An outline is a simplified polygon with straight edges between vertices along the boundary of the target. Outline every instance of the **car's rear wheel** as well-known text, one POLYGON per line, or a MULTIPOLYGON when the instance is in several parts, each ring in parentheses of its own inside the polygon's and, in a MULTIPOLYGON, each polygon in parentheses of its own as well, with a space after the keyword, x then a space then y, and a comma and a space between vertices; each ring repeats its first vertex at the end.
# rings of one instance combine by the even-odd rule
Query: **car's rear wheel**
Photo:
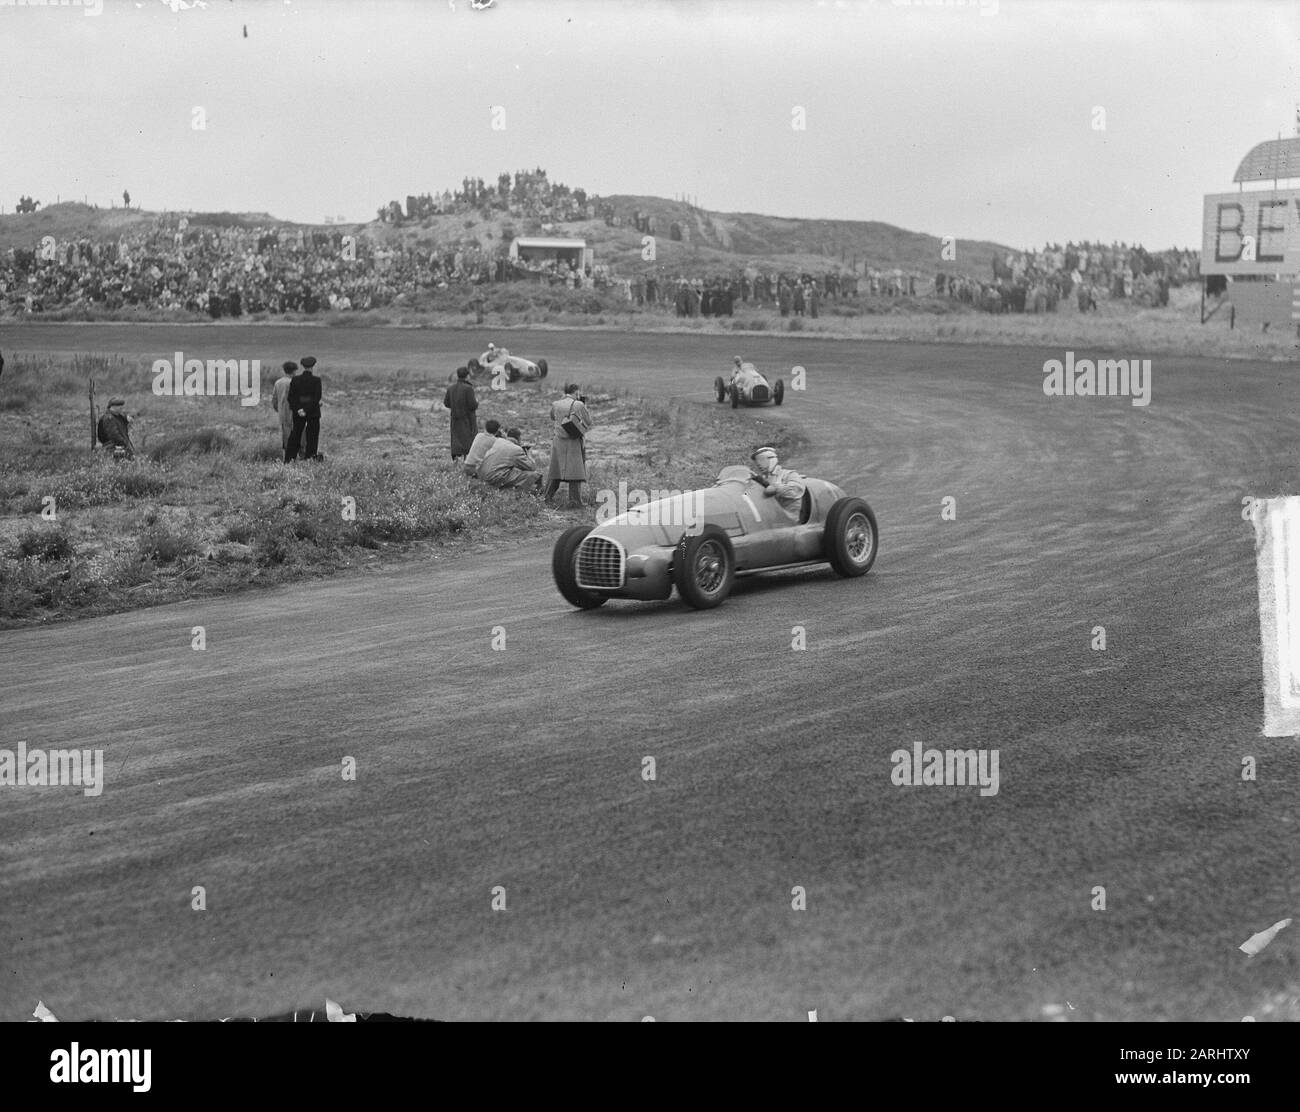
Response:
POLYGON ((545 378, 548 373, 548 367, 547 362, 544 358, 537 360, 536 364, 538 369, 539 378, 545 378))
POLYGON ((706 525, 699 534, 683 536, 674 556, 673 569, 674 581, 683 600, 695 609, 708 609, 718 606, 728 597, 734 583, 735 558, 730 539, 724 530, 715 525, 706 525))
POLYGON ((727 387, 722 377, 718 376, 715 380, 714 385, 717 403, 721 403, 725 401, 727 396, 727 387))
POLYGON ((594 594, 578 587, 576 572, 576 558, 579 545, 592 530, 593 526, 573 526, 565 531, 557 540, 553 550, 552 571, 557 587, 564 598, 574 606, 583 609, 593 609, 605 604, 607 596, 594 594))
POLYGON ((729 388, 729 394, 731 402, 731 407, 734 409, 738 407, 739 401, 739 390, 736 384, 732 384, 729 388))
POLYGON ((775 384, 773 392, 773 398, 775 406, 781 406, 784 395, 784 388, 783 381, 778 379, 775 384))
POLYGON ((857 577, 865 574, 874 562, 878 548, 878 528, 873 511, 863 499, 850 497, 837 500, 827 514, 824 531, 824 553, 835 573, 845 577, 857 577))

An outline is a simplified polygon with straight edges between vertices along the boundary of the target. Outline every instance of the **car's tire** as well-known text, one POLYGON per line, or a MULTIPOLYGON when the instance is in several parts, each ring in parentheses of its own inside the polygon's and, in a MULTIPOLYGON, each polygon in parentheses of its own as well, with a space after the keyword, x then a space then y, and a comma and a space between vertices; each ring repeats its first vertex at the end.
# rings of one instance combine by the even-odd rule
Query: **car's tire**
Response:
MULTIPOLYGON (((467 362, 466 366, 470 372, 471 377, 477 377, 484 368, 477 358, 471 357, 467 362)), ((456 376, 453 370, 453 379, 456 376)))
POLYGON ((727 396, 727 387, 722 377, 718 376, 715 380, 714 387, 717 402, 721 403, 725 401, 727 396))
POLYGON ((775 384, 773 392, 773 401, 776 406, 781 406, 784 395, 784 385, 782 380, 778 379, 775 384))
POLYGON ((515 364, 506 363, 507 381, 512 383, 518 381, 521 377, 521 372, 515 364))
POLYGON ((678 544, 673 561, 673 578, 682 599, 695 609, 708 609, 720 605, 729 595, 734 584, 735 570, 734 552, 730 539, 724 530, 715 525, 705 525, 699 534, 686 534, 678 544))
POLYGON ((729 388, 729 394, 731 402, 731 407, 734 409, 738 407, 739 401, 739 392, 738 387, 733 383, 729 388))
POLYGON ((545 378, 548 373, 548 367, 547 362, 544 358, 536 360, 536 364, 538 368, 539 378, 545 378))
POLYGON ((577 584, 575 563, 578 546, 592 530, 593 526, 572 526, 557 539, 553 551, 552 569, 555 582, 562 596, 572 605, 581 609, 593 609, 605 604, 608 596, 598 595, 581 589, 577 584))
POLYGON ((856 577, 866 574, 874 562, 878 549, 878 529, 874 513, 868 504, 860 498, 846 497, 834 502, 827 515, 824 530, 824 553, 835 573, 845 577, 856 577))

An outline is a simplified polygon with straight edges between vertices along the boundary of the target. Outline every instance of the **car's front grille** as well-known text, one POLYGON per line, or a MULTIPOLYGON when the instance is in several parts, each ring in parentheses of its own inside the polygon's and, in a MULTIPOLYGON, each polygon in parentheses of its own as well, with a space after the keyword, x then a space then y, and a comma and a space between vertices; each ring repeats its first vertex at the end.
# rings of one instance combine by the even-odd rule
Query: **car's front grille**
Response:
POLYGON ((766 402, 769 398, 769 392, 768 387, 761 385, 754 385, 751 390, 751 400, 755 402, 766 402))
POLYGON ((584 588, 617 589, 623 587, 625 570, 625 556, 623 548, 618 542, 604 536, 589 536, 580 543, 577 555, 577 581, 579 586, 584 588))

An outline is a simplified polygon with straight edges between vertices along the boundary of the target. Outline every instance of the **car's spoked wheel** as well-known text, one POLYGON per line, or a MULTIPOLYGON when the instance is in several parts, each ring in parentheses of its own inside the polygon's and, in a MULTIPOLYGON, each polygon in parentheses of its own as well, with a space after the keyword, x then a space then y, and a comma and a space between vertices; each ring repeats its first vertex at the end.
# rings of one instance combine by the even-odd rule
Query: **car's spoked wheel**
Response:
POLYGON ((874 529, 864 514, 854 514, 846 524, 846 546, 849 557, 856 565, 866 565, 870 563, 874 553, 875 542, 874 529))
POLYGON ((738 387, 734 384, 732 384, 729 389, 731 405, 733 409, 738 407, 739 401, 739 392, 738 387))
POLYGON ((723 530, 715 525, 708 525, 697 535, 683 537, 674 558, 673 573, 679 594, 691 606, 698 609, 712 608, 723 602, 730 593, 734 580, 734 552, 729 538, 723 530))
POLYGON ((841 576, 852 577, 864 575, 873 564, 878 550, 878 529, 874 513, 866 502, 858 498, 843 498, 834 503, 827 515, 824 533, 824 552, 833 569, 841 576))
POLYGON ((726 385, 722 377, 715 378, 714 386, 717 402, 721 403, 726 400, 726 385))

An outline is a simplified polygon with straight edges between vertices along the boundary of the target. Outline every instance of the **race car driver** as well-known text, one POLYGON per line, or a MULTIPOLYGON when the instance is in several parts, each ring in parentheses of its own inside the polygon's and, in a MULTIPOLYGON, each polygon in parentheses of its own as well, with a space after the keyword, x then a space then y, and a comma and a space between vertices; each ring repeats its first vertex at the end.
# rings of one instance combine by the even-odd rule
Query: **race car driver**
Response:
POLYGON ((756 450, 751 457, 758 472, 758 480, 764 487, 765 496, 774 497, 786 512, 797 518, 801 510, 806 485, 802 476, 793 470, 780 467, 777 455, 773 448, 764 446, 756 450))

